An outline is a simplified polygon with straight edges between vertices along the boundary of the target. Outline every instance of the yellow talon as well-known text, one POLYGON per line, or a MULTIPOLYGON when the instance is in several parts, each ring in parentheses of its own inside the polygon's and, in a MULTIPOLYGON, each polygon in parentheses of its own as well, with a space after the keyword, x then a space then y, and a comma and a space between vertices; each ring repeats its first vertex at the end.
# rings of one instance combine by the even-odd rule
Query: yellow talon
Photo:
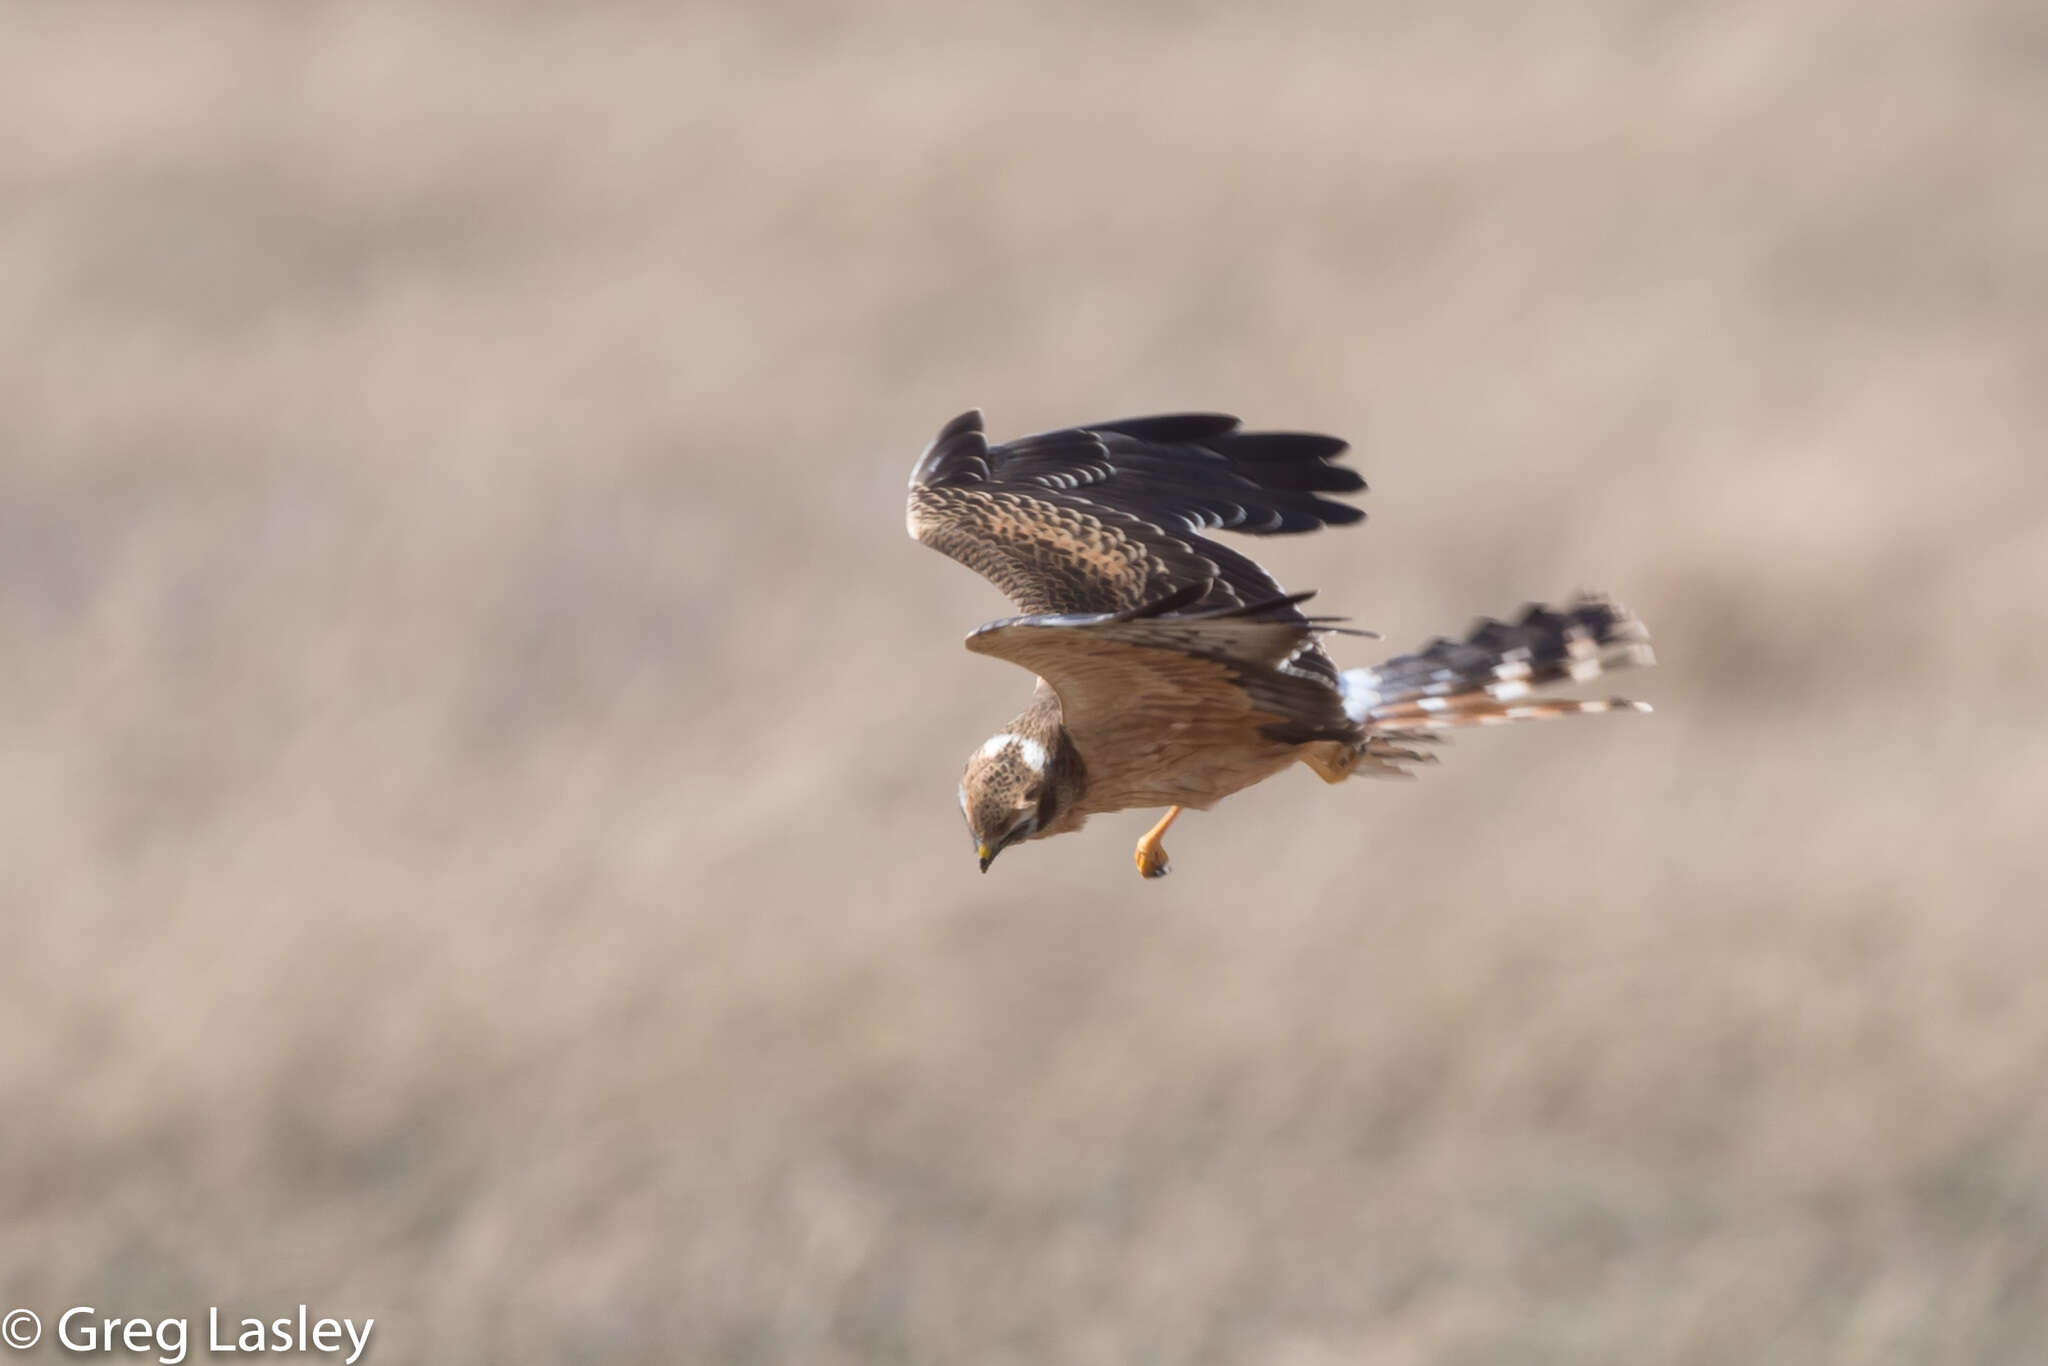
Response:
POLYGON ((1168 857, 1163 847, 1163 835, 1183 809, 1177 805, 1168 810, 1161 820, 1138 841, 1134 854, 1134 861, 1141 876, 1148 879, 1162 877, 1170 871, 1168 857))

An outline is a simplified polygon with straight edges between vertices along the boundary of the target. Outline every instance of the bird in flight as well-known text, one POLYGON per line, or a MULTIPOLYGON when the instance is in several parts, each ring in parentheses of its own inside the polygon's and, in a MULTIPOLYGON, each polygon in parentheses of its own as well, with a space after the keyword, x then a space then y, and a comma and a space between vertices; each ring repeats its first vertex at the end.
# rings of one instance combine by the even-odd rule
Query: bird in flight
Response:
POLYGON ((1543 685, 1588 679, 1611 667, 1652 662, 1647 631, 1621 606, 1587 595, 1558 610, 1531 604, 1512 622, 1481 620, 1464 640, 1441 639, 1373 667, 1338 670, 1320 641, 1327 634, 1370 635, 1300 610, 1312 593, 1285 593, 1263 568, 1206 533, 1289 534, 1361 521, 1364 512, 1337 497, 1365 489, 1358 473, 1336 462, 1348 443, 1324 434, 1243 431, 1234 416, 1194 413, 1116 420, 990 444, 978 410, 946 423, 911 472, 907 517, 909 535, 985 575, 1025 614, 986 623, 967 637, 966 648, 1016 663, 1038 677, 1031 705, 969 756, 957 795, 983 872, 1009 846, 1079 829, 1090 815, 1136 808, 1165 808, 1134 850, 1138 872, 1151 879, 1169 871, 1162 836, 1184 808, 1201 809, 1300 762, 1333 785, 1355 775, 1409 777, 1408 765, 1435 761, 1425 747, 1450 728, 1610 710, 1650 710, 1641 702, 1530 697, 1543 685))

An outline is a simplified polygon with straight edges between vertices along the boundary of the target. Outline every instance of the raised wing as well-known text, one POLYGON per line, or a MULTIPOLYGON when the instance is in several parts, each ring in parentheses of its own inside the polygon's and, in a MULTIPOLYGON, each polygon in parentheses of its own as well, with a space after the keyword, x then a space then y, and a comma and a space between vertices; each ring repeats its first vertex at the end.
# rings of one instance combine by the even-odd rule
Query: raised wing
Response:
POLYGON ((923 454, 911 476, 907 521, 910 535, 989 577, 1023 611, 1035 614, 1115 614, 1156 601, 1192 584, 1206 585, 1196 607, 1222 608, 1278 599, 1276 582, 1248 558, 1199 534, 1217 528, 1257 535, 1285 534, 1359 521, 1363 511, 1323 495, 1363 490, 1359 474, 1333 462, 1348 446, 1338 438, 1314 434, 1246 432, 1226 414, 1190 414, 1121 420, 1050 432, 999 445, 988 444, 978 410, 949 422, 923 454))
POLYGON ((1244 606, 1188 613, 1180 610, 1207 596, 1208 585, 1196 582, 1153 604, 1114 613, 1037 614, 988 623, 968 637, 967 649, 1011 661, 1037 674, 1059 694, 1063 722, 1086 762, 1093 755, 1139 753, 1164 760, 1164 749, 1186 747, 1190 753, 1243 746, 1261 739, 1281 745, 1357 737, 1357 729, 1344 712, 1341 696, 1324 682, 1289 665, 1318 634, 1335 629, 1328 618, 1305 618, 1297 609, 1307 592, 1244 606))

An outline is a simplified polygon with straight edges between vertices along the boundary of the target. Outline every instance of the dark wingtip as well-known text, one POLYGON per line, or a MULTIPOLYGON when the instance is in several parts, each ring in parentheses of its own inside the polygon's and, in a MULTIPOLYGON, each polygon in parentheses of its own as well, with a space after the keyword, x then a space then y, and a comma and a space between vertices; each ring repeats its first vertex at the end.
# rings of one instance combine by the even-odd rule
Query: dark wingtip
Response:
POLYGON ((1247 603, 1228 605, 1191 615, 1204 620, 1260 616, 1272 613, 1294 614, 1299 605, 1315 597, 1318 590, 1303 590, 1262 599, 1247 603))
POLYGON ((912 487, 934 484, 952 479, 979 480, 987 475, 987 446, 981 410, 972 407, 946 423, 928 445, 913 469, 911 480, 912 487))
POLYGON ((1081 424, 1081 431, 1117 433, 1143 441, 1164 443, 1203 442, 1233 434, 1240 426, 1240 419, 1232 415, 1214 412, 1182 412, 1117 419, 1110 421, 1081 424))
POLYGON ((1114 614, 1113 619, 1126 621, 1157 617, 1176 612, 1199 601, 1207 595, 1214 585, 1214 579, 1205 578, 1187 584, 1160 598, 1114 614))

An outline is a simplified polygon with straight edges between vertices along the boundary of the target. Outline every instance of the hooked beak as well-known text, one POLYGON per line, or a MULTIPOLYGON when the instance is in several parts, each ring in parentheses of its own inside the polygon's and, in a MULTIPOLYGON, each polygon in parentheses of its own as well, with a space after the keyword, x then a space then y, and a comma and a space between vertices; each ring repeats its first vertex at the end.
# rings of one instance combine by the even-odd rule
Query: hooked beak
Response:
POLYGON ((1000 846, 992 846, 986 843, 977 843, 977 854, 981 872, 985 874, 1000 851, 1000 846))

